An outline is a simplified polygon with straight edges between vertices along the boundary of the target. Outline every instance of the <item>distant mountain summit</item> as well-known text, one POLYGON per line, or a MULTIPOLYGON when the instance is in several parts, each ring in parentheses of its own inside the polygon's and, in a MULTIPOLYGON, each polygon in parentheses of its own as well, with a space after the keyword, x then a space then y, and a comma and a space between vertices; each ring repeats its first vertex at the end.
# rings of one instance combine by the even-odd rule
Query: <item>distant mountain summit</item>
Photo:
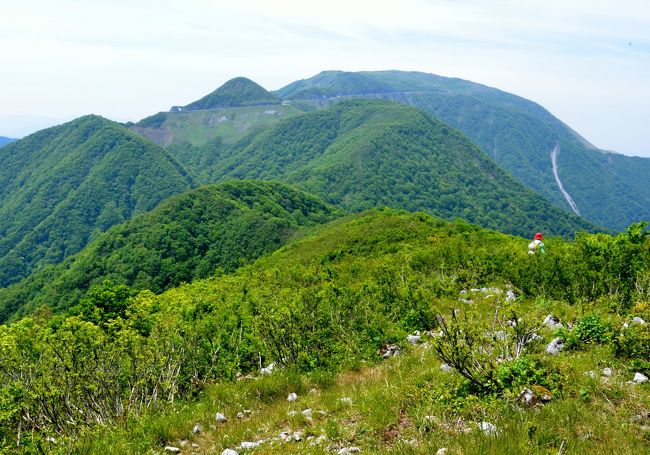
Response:
POLYGON ((361 72, 324 71, 311 78, 294 82, 274 92, 280 99, 301 105, 309 104, 319 109, 350 98, 376 98, 399 102, 417 107, 464 133, 498 164, 514 175, 518 180, 558 206, 574 212, 597 224, 620 231, 625 229, 631 223, 650 219, 650 159, 626 156, 598 149, 537 103, 495 88, 465 80, 418 72, 391 71, 361 72))
POLYGON ((280 104, 279 98, 248 78, 242 77, 237 77, 227 82, 213 92, 200 99, 182 107, 176 106, 172 107, 170 111, 175 112, 191 110, 203 110, 244 106, 280 104))

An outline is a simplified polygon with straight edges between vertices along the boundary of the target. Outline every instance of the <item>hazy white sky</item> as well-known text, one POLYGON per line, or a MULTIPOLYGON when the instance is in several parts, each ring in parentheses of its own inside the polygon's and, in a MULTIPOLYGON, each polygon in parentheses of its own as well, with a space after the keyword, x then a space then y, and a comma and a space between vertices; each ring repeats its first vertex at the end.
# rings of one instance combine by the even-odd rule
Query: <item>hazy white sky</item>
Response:
POLYGON ((248 0, 0 0, 0 135, 18 137, 39 128, 93 112, 118 121, 138 119, 198 99, 233 77, 247 76, 271 91, 326 70, 413 70, 467 79, 505 90, 536 101, 597 146, 627 154, 650 156, 650 0, 332 0, 326 1, 248 0))

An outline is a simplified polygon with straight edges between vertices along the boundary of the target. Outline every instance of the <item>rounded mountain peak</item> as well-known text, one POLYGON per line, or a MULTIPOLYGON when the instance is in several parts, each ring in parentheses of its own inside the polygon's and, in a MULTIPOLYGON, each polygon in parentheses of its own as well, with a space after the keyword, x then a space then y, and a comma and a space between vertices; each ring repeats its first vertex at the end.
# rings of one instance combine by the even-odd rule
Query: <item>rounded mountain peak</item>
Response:
POLYGON ((275 104, 279 104, 280 100, 274 95, 255 82, 245 77, 237 77, 228 81, 213 92, 202 98, 183 107, 173 107, 171 111, 200 110, 246 106, 275 104))

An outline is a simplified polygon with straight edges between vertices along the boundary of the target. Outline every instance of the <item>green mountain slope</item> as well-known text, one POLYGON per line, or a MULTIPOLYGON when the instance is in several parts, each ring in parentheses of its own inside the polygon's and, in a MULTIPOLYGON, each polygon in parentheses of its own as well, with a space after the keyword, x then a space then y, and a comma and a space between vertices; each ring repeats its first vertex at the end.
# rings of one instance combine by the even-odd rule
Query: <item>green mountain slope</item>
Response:
POLYGON ((304 104, 306 99, 313 105, 322 107, 349 97, 374 97, 397 101, 418 107, 460 130, 521 182, 559 206, 570 210, 570 205, 560 189, 553 172, 551 153, 558 144, 559 152, 557 157, 558 175, 563 187, 571 197, 581 215, 597 224, 621 231, 632 222, 650 219, 650 159, 629 157, 597 149, 542 107, 528 100, 490 87, 459 79, 447 78, 425 73, 392 71, 350 73, 338 71, 327 71, 308 79, 292 83, 276 92, 280 98, 304 104))
POLYGON ((424 210, 445 218, 460 217, 480 225, 526 236, 537 230, 568 236, 577 230, 594 228, 591 224, 554 207, 505 173, 459 132, 414 108, 385 101, 358 100, 338 104, 331 108, 291 118, 226 151, 219 151, 219 159, 215 162, 210 179, 216 181, 233 178, 274 179, 291 183, 347 210, 357 211, 380 206, 404 208, 410 211, 424 210))
POLYGON ((145 212, 156 206, 161 200, 190 188, 194 183, 184 169, 163 149, 143 139, 120 125, 97 116, 87 116, 59 126, 43 130, 2 148, 0 152, 0 217, 3 221, 0 227, 0 287, 18 281, 41 265, 59 262, 82 249, 90 240, 113 225, 129 219, 133 214, 145 212))
POLYGON ((66 308, 77 303, 90 287, 108 280, 116 284, 125 284, 136 289, 148 289, 157 293, 181 283, 212 275, 218 267, 228 273, 245 263, 276 249, 286 242, 298 228, 328 221, 340 213, 319 199, 280 183, 239 181, 196 189, 170 198, 148 213, 140 215, 125 223, 113 227, 81 251, 60 264, 41 269, 19 283, 0 290, 0 323, 17 314, 24 314, 43 304, 57 309, 66 308))
POLYGON ((228 81, 213 92, 200 99, 185 106, 172 108, 172 110, 200 110, 230 107, 265 104, 280 104, 279 98, 251 80, 244 77, 238 77, 228 81))
POLYGON ((64 453, 149 453, 192 443, 196 453, 219 453, 227 447, 239 449, 241 441, 259 441, 259 453, 329 453, 351 445, 363 447, 363 453, 433 453, 442 445, 467 453, 549 453, 568 447, 577 453, 641 452, 645 445, 647 384, 627 384, 637 370, 647 372, 650 325, 632 321, 633 317, 648 319, 648 290, 650 238, 640 225, 621 235, 586 234, 569 243, 549 238, 546 255, 527 255, 527 240, 476 227, 461 221, 448 222, 425 215, 392 210, 372 210, 313 227, 304 236, 232 274, 195 281, 158 295, 144 291, 135 296, 124 295, 120 287, 105 287, 90 295, 74 314, 52 316, 45 311, 0 328, 0 381, 3 385, 0 448, 12 451, 20 437, 22 451, 52 446, 64 453), (548 328, 541 323, 549 312, 561 319, 567 329, 548 328), (553 356, 544 349, 556 336, 564 340, 564 351, 553 356), (541 402, 521 403, 521 389, 532 389, 541 402), (285 430, 302 435, 284 443, 276 436, 285 430), (454 361, 443 360, 438 348, 453 348, 454 361), (488 435, 478 425, 487 420, 499 428, 488 435), (625 303, 623 288, 634 289, 632 302, 625 303), (215 424, 215 413, 224 413, 230 420, 215 424), (506 298, 509 285, 520 295, 506 298), (323 433, 322 446, 309 444, 323 433), (286 400, 290 392, 297 393, 297 401, 286 400), (261 371, 273 361, 277 369, 261 371), (382 364, 395 372, 386 376, 382 364))

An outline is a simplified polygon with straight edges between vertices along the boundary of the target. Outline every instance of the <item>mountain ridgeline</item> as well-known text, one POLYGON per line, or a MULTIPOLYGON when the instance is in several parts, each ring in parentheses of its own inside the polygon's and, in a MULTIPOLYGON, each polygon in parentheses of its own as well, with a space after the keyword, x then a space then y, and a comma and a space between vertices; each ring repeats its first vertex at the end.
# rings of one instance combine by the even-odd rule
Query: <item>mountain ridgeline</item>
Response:
POLYGON ((228 274, 242 265, 279 248, 301 228, 323 223, 341 215, 341 212, 317 198, 281 183, 242 181, 235 181, 215 186, 205 186, 170 198, 148 213, 136 216, 130 221, 114 226, 81 251, 60 264, 42 268, 23 281, 0 291, 0 322, 33 311, 38 305, 47 305, 59 311, 78 303, 92 286, 100 285, 106 280, 136 289, 147 289, 158 293, 182 283, 213 275, 217 269, 228 274))
POLYGON ((322 108, 345 99, 360 97, 382 98, 415 106, 463 132, 486 153, 521 182, 558 206, 571 210, 570 206, 553 173, 551 153, 558 145, 557 170, 561 185, 575 203, 580 214, 595 223, 619 231, 625 229, 631 223, 650 218, 650 159, 630 157, 597 149, 538 104, 503 91, 468 81, 422 73, 395 71, 359 72, 325 71, 309 79, 297 81, 275 92, 281 99, 302 105, 306 103, 322 108))
POLYGON ((66 124, 40 131, 0 149, 0 286, 11 284, 27 276, 42 265, 59 262, 82 249, 88 242, 113 225, 130 219, 134 214, 147 212, 168 197, 191 188, 194 184, 193 180, 180 164, 163 149, 145 140, 116 123, 97 116, 86 116, 66 124))
POLYGON ((501 169, 458 131, 432 118, 418 109, 396 103, 376 100, 355 100, 337 104, 330 108, 290 118, 235 146, 220 152, 220 158, 212 168, 209 180, 246 179, 278 180, 293 184, 346 210, 359 211, 375 207, 386 206, 416 211, 422 210, 447 219, 458 217, 494 229, 526 236, 540 229, 550 234, 570 236, 577 230, 587 230, 595 228, 590 223, 555 207, 519 183, 501 169))

